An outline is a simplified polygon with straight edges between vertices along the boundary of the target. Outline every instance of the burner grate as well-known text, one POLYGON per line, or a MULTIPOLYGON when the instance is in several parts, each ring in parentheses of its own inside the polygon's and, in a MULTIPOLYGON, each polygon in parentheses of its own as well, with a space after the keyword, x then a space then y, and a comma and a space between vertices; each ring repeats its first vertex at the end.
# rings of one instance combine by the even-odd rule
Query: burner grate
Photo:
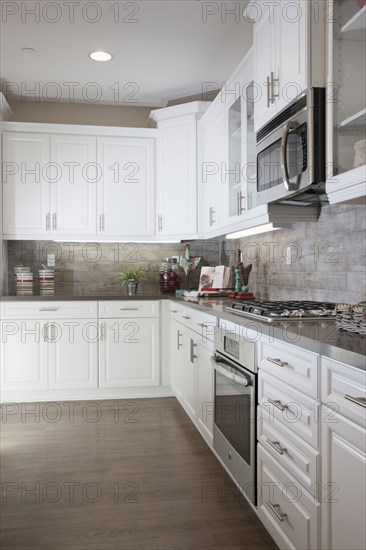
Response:
POLYGON ((231 306, 226 308, 233 313, 253 318, 270 321, 279 320, 290 320, 292 321, 322 319, 334 320, 336 311, 335 310, 336 306, 334 303, 309 301, 248 301, 244 302, 233 302, 231 306))

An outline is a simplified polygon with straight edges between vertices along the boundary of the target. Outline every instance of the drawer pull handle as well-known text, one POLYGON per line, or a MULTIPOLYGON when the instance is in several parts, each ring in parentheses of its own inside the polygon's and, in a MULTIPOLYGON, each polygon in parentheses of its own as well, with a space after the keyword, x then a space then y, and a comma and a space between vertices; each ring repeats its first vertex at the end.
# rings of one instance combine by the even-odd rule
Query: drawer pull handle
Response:
POLYGON ((183 316, 183 318, 188 320, 192 318, 189 316, 183 316))
POLYGON ((59 308, 42 308, 38 310, 41 312, 49 312, 58 311, 59 308))
POLYGON ((178 313, 178 311, 176 310, 171 310, 171 313, 178 313))
POLYGON ((274 358, 266 357, 267 360, 272 363, 276 364, 278 366, 283 367, 288 366, 288 363, 284 361, 280 361, 282 360, 278 358, 274 358))
POLYGON ((196 345, 191 337, 190 342, 190 360, 193 365, 194 363, 194 361, 197 357, 198 356, 194 354, 194 349, 197 345, 197 343, 196 345))
POLYGON ((207 323, 197 323, 197 325, 203 328, 208 328, 210 325, 207 323))
POLYGON ((120 308, 121 311, 137 311, 140 309, 138 308, 120 308))
POLYGON ((365 408, 366 408, 366 398, 362 397, 354 397, 347 394, 345 395, 345 399, 350 401, 365 408))
POLYGON ((177 332, 177 349, 179 352, 181 345, 182 347, 181 341, 180 343, 180 338, 182 335, 182 334, 178 329, 177 332))
POLYGON ((279 520, 279 521, 283 522, 285 520, 283 519, 287 517, 287 514, 280 513, 278 510, 280 509, 280 508, 279 504, 272 504, 268 499, 266 502, 267 505, 270 509, 275 515, 279 520))
POLYGON ((288 450, 285 448, 281 447, 280 442, 278 441, 271 441, 270 439, 266 439, 266 442, 275 450, 281 455, 282 455, 288 450))
POLYGON ((288 406, 283 404, 280 400, 273 400, 269 398, 268 397, 268 402, 270 403, 280 410, 283 411, 288 408, 288 406))

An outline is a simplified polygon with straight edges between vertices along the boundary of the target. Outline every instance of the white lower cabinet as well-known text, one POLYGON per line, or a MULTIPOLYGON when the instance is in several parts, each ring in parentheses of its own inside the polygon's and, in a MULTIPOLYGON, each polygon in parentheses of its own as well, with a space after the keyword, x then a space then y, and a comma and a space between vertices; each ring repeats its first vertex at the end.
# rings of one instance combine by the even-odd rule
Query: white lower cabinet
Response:
POLYGON ((63 320, 57 322, 53 321, 49 323, 50 340, 49 345, 49 390, 63 389, 98 388, 98 349, 99 329, 97 321, 83 320, 79 320, 67 321, 63 320))
POLYGON ((171 386, 175 394, 179 401, 182 401, 183 389, 183 369, 185 353, 187 347, 183 341, 185 329, 181 324, 174 320, 171 321, 170 358, 170 368, 171 386))
POLYGON ((205 437, 207 441, 212 442, 214 417, 214 375, 211 360, 213 353, 213 346, 211 342, 197 342, 197 344, 195 353, 197 357, 195 359, 197 367, 197 397, 196 416, 198 425, 201 432, 205 437))
MULTIPOLYGON (((257 513, 262 522, 281 549, 318 550, 319 546, 320 504, 306 491, 302 487, 272 456, 259 445, 258 452, 258 504, 257 513)), ((350 548, 349 545, 342 548, 350 548)))
POLYGON ((366 480, 366 432, 365 427, 336 413, 329 414, 329 407, 324 406, 323 411, 322 457, 323 490, 322 501, 322 550, 342 550, 346 549, 361 550, 366 549, 366 528, 365 524, 366 512, 366 498, 365 494, 366 480))
POLYGON ((134 395, 134 388, 139 388, 137 393, 149 396, 171 394, 170 390, 158 388, 160 384, 160 330, 159 301, 101 301, 74 301, 23 301, 5 302, 1 304, 1 338, 0 343, 1 371, 1 399, 5 402, 36 401, 71 399, 91 399, 124 397, 134 395), (113 317, 107 318, 112 311, 113 317))
POLYGON ((205 336, 214 333, 210 331, 215 320, 213 317, 205 318, 206 323, 197 323, 193 313, 185 316, 187 326, 173 319, 171 321, 171 386, 177 398, 200 432, 207 442, 212 446, 213 428, 213 409, 214 391, 213 370, 211 359, 214 349, 213 341, 205 336), (201 333, 197 332, 199 324, 201 328, 201 333), (191 326, 196 330, 187 327, 191 326))
POLYGON ((97 320, 67 319, 52 320, 6 320, 1 322, 1 364, 1 385, 3 397, 8 392, 45 391, 50 390, 88 388, 98 388, 98 366, 97 361, 98 329, 97 320))
POLYGON ((366 426, 365 389, 366 373, 362 370, 326 357, 322 357, 321 365, 322 379, 322 442, 321 446, 322 456, 322 550, 341 550, 345 548, 360 550, 366 548, 366 529, 365 525, 366 509, 366 426))
POLYGON ((155 386, 160 384, 159 345, 159 318, 117 318, 101 320, 101 327, 102 332, 99 350, 99 385, 103 388, 114 388, 130 386, 155 386))
POLYGON ((321 499, 320 409, 318 376, 319 368, 319 357, 315 354, 280 341, 270 342, 265 340, 258 343, 258 435, 257 457, 258 515, 280 549, 316 550, 320 549, 320 521, 321 499))
POLYGON ((3 396, 5 392, 18 392, 33 390, 47 390, 48 384, 49 345, 46 339, 47 329, 47 321, 36 320, 30 321, 4 320, 1 324, 1 391, 3 396))

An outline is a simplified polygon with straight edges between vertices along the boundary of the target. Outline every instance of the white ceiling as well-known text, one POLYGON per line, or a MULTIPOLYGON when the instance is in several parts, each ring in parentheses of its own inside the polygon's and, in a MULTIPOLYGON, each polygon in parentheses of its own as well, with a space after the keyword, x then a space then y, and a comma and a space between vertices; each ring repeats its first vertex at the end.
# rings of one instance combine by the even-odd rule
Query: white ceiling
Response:
POLYGON ((251 45, 252 37, 252 25, 243 18, 242 11, 247 1, 221 1, 205 2, 198 0, 139 0, 134 2, 101 0, 95 2, 81 0, 68 2, 43 0, 37 1, 4 2, 1 23, 1 77, 4 83, 14 83, 13 89, 2 87, 10 99, 19 98, 24 101, 28 91, 27 100, 31 99, 33 89, 41 100, 71 101, 106 104, 114 103, 147 106, 165 106, 169 100, 200 93, 206 82, 221 84, 230 75, 251 45), (89 60, 88 53, 95 50, 106 50, 114 55, 110 63, 97 63, 89 60), (39 4, 39 16, 26 12, 39 4), (27 54, 21 50, 25 47, 34 48, 37 53, 27 54), (7 14, 4 10, 17 9, 17 13, 7 14), (236 9, 236 14, 228 14, 227 9, 236 9), (217 11, 213 14, 205 16, 208 11, 217 11), (96 23, 90 21, 99 18, 96 23))

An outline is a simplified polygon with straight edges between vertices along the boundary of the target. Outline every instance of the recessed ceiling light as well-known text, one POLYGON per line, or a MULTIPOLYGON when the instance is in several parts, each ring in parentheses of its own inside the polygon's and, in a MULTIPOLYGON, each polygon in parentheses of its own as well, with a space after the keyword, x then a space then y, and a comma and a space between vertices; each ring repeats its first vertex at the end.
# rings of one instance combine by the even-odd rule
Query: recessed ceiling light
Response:
POLYGON ((23 53, 30 54, 34 54, 36 50, 34 48, 28 47, 23 47, 22 50, 23 53))
POLYGON ((110 53, 102 51, 94 51, 96 52, 91 52, 89 55, 90 58, 95 61, 99 61, 103 62, 105 61, 109 61, 112 59, 112 55, 110 53))

